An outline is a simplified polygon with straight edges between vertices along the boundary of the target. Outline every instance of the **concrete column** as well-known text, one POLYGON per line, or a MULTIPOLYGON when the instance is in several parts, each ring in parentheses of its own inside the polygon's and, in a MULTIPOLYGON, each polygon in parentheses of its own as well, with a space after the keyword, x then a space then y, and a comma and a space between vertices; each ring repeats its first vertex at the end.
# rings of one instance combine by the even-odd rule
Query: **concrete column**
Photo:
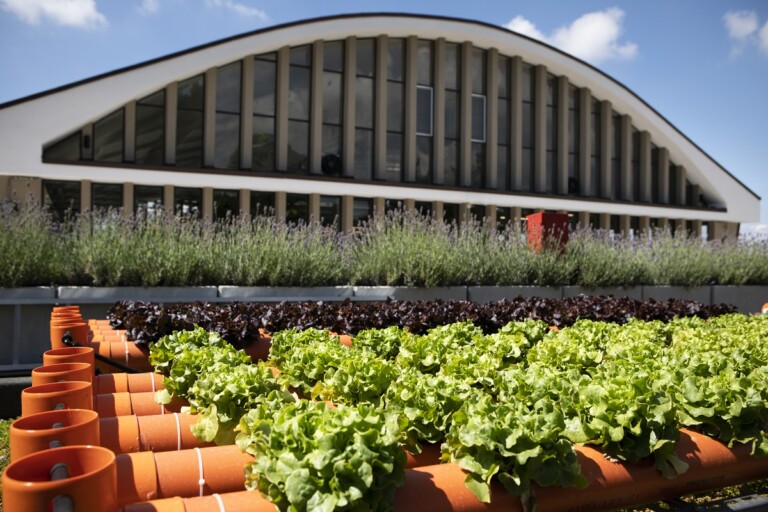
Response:
POLYGON ((341 228, 344 233, 353 231, 354 215, 354 197, 349 195, 344 195, 341 199, 341 216, 340 220, 341 228))
POLYGON ((665 231, 671 227, 670 219, 669 219, 665 217, 660 217, 659 216, 658 221, 657 229, 661 231, 665 231))
POLYGON ((163 204, 164 211, 170 214, 175 214, 175 202, 174 185, 164 185, 163 188, 162 204, 163 204))
POLYGON ((376 51, 376 68, 374 82, 375 97, 374 140, 374 164, 373 175, 376 179, 384 177, 386 166, 387 148, 386 144, 387 128, 387 71, 388 49, 388 39, 386 35, 382 35, 377 38, 376 51))
POLYGON ((556 114, 557 122, 557 152, 556 157, 557 179, 557 186, 555 193, 563 195, 568 195, 568 182, 569 174, 568 163, 569 154, 568 150, 569 132, 569 124, 568 120, 569 114, 569 83, 568 78, 564 76, 560 76, 557 80, 557 110, 556 114))
POLYGON ((415 210, 415 200, 413 199, 404 199, 403 204, 405 211, 410 211, 415 210))
MULTIPOLYGON (((321 165, 322 154, 323 86, 324 46, 322 40, 316 40, 312 46, 312 52, 310 94, 310 113, 309 130, 310 134, 309 147, 309 174, 322 174, 321 165)), ((315 218, 319 219, 319 215, 315 218)))
POLYGON ((346 177, 350 177, 354 175, 355 156, 355 134, 356 116, 355 112, 356 90, 356 65, 357 39, 353 36, 346 38, 345 47, 345 56, 343 86, 344 91, 343 104, 342 149, 342 174, 346 177))
MULTIPOLYGON (((621 140, 620 155, 621 197, 615 199, 634 201, 639 195, 639 191, 634 191, 634 181, 632 175, 632 155, 633 151, 632 140, 632 118, 628 115, 622 115, 620 118, 620 130, 621 140)), ((626 233, 630 232, 627 229, 626 233)))
POLYGON ((129 101, 124 108, 124 137, 123 160, 126 162, 135 162, 136 124, 136 101, 129 101))
POLYGON ((729 238, 734 239, 738 238, 739 232, 739 223, 732 223, 728 222, 730 223, 725 223, 725 227, 726 235, 729 238))
POLYGON ((539 65, 534 68, 535 81, 534 102, 534 182, 535 192, 544 193, 547 188, 546 155, 546 121, 547 87, 547 70, 545 66, 539 65))
POLYGON ((708 240, 712 241, 715 240, 721 240, 726 237, 726 223, 717 221, 710 221, 708 228, 708 240))
POLYGON ((459 224, 466 222, 469 218, 471 205, 468 203, 459 203, 459 224))
POLYGON ((386 212, 386 198, 380 197, 374 197, 373 200, 373 216, 380 218, 384 216, 386 212))
POLYGON ((204 187, 202 190, 202 216, 203 220, 207 221, 211 221, 213 218, 213 187, 204 187))
POLYGON ((680 236, 681 233, 683 236, 687 236, 687 232, 686 219, 674 219, 674 228, 676 236, 680 236))
POLYGON ((670 194, 669 181, 670 172, 669 168, 670 164, 669 157, 669 152, 667 148, 660 147, 658 149, 659 181, 658 185, 659 189, 659 202, 663 204, 670 204, 670 194))
POLYGON ((498 49, 492 48, 487 51, 486 74, 486 166, 485 184, 488 189, 498 189, 497 176, 498 154, 498 49))
POLYGON ((278 222, 285 222, 286 218, 287 196, 286 192, 282 191, 276 191, 275 194, 275 217, 278 222))
POLYGON ((650 230, 650 217, 645 216, 641 216, 639 219, 639 229, 641 233, 648 233, 650 230))
POLYGON ((471 66, 472 64, 472 43, 467 41, 460 46, 460 58, 461 62, 460 67, 461 71, 460 76, 460 120, 459 161, 459 186, 471 186, 471 169, 472 165, 471 154, 472 84, 471 66))
POLYGON ((445 38, 439 38, 435 40, 434 49, 434 113, 433 136, 433 178, 435 184, 444 184, 445 148, 445 38))
POLYGON ((607 230, 611 229, 610 228, 610 214, 604 213, 600 213, 599 216, 600 229, 607 230))
POLYGON ((91 210, 92 204, 92 182, 89 180, 82 180, 80 183, 81 192, 80 197, 80 211, 83 212, 91 210))
MULTIPOLYGON (((253 74, 254 64, 254 60, 252 56, 248 56, 243 59, 241 63, 242 75, 241 106, 240 157, 240 169, 252 169, 253 123, 253 98, 254 78, 253 74)), ((248 213, 249 209, 243 207, 242 194, 241 195, 241 211, 248 213)))
MULTIPOLYGON (((592 173, 591 166, 591 152, 592 140, 594 136, 591 129, 591 117, 592 99, 590 90, 582 87, 579 91, 579 131, 580 135, 579 148, 580 189, 578 193, 582 196, 588 196, 592 173)), ((588 222, 585 226, 589 226, 588 222)))
POLYGON ((676 183, 677 192, 677 196, 675 199, 675 204, 683 206, 687 205, 687 188, 686 184, 687 174, 685 167, 681 166, 677 166, 676 183))
POLYGON ((492 226, 496 226, 497 212, 497 205, 487 205, 485 208, 485 215, 492 226))
POLYGON ((4 176, 0 175, 0 201, 11 200, 13 199, 10 196, 10 185, 9 187, 10 177, 8 176, 4 176))
POLYGON ((436 219, 443 219, 444 211, 444 202, 440 201, 434 201, 433 204, 433 217, 436 219))
POLYGON ((417 50, 418 38, 415 36, 410 36, 405 40, 404 83, 405 88, 404 93, 404 165, 403 180, 406 182, 414 182, 416 174, 416 161, 417 157, 416 140, 416 132, 417 118, 416 113, 417 77, 417 50))
POLYGON ((611 166, 613 143, 612 114, 612 107, 610 101, 605 100, 600 102, 600 121, 601 131, 600 164, 601 176, 599 197, 608 198, 613 198, 613 188, 611 166))
POLYGON ((522 219, 522 208, 520 207, 510 207, 510 220, 516 223, 520 223, 522 219))
POLYGON ((694 234, 696 238, 701 238, 702 234, 703 221, 699 220, 693 220, 693 234, 694 234))
MULTIPOLYGON (((286 171, 288 160, 288 120, 289 98, 289 68, 290 50, 287 46, 279 49, 277 53, 276 92, 275 132, 276 144, 276 162, 275 160, 276 171, 286 171)), ((285 215, 285 203, 283 203, 283 209, 282 218, 284 221, 285 215)))
POLYGON ((123 217, 128 218, 132 217, 134 213, 134 183, 124 183, 122 191, 123 195, 122 199, 123 207, 122 211, 123 217))
POLYGON ((174 82, 165 87, 165 139, 164 158, 166 164, 175 164, 176 158, 177 119, 178 95, 178 90, 177 83, 174 82))
POLYGON ((239 189, 239 198, 240 214, 244 216, 250 216, 251 201, 251 197, 250 190, 244 189, 239 189))
POLYGON ((620 215, 620 231, 623 235, 628 236, 631 228, 631 219, 629 215, 620 215))
POLYGON ((316 193, 310 193, 309 196, 309 205, 308 203, 309 211, 309 216, 310 222, 320 220, 320 194, 316 193))
POLYGON ((578 224, 580 228, 584 228, 585 229, 589 227, 589 212, 583 211, 579 212, 578 213, 578 224))
POLYGON ((522 58, 517 56, 510 59, 511 88, 510 95, 511 108, 510 131, 510 155, 511 185, 513 190, 522 190, 523 163, 522 136, 523 131, 522 114, 522 58))
POLYGON ((216 127, 215 120, 215 110, 217 82, 217 68, 212 68, 205 71, 204 88, 204 110, 203 161, 203 167, 213 167, 215 164, 215 131, 216 127))
POLYGON ((94 143, 93 138, 93 124, 88 122, 81 130, 82 135, 81 150, 81 155, 83 160, 93 160, 93 147, 94 143))
POLYGON ((639 201, 648 203, 652 202, 653 196, 652 154, 651 137, 649 131, 642 131, 639 136, 640 142, 640 190, 635 192, 639 195, 639 201))

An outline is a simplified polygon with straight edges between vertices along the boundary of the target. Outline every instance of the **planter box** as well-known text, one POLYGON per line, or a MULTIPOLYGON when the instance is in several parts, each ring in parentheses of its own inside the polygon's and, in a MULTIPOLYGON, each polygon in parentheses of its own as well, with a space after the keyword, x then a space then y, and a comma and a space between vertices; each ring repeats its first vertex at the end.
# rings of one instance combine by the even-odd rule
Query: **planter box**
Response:
POLYGON ((217 286, 204 286, 200 287, 58 287, 58 300, 78 303, 104 303, 122 300, 137 300, 159 302, 188 302, 214 300, 218 297, 217 286))
POLYGON ((0 304, 16 304, 42 302, 47 303, 53 301, 56 297, 56 289, 53 287, 24 287, 20 288, 0 288, 0 304))
POLYGON ((341 286, 335 287, 250 287, 228 286, 218 286, 218 296, 220 300, 235 300, 259 302, 300 301, 342 301, 353 296, 353 288, 341 286))
POLYGON ((768 286, 712 286, 712 304, 723 303, 731 304, 737 307, 737 311, 741 313, 755 313, 760 312, 762 305, 768 302, 768 286))
POLYGON ((701 286, 688 288, 675 286, 642 286, 642 296, 643 300, 652 299, 663 301, 673 298, 697 301, 710 306, 712 298, 712 288, 709 286, 701 286))
POLYGON ((388 299, 413 301, 422 300, 467 300, 467 287, 463 286, 424 288, 400 287, 379 287, 357 286, 353 288, 354 294, 353 296, 354 300, 367 301, 379 301, 388 299))
POLYGON ((577 286, 565 286, 563 289, 563 298, 568 298, 577 296, 581 294, 593 296, 602 295, 612 295, 615 297, 629 297, 640 300, 642 299, 642 287, 638 286, 634 287, 610 287, 594 288, 594 289, 577 286))
POLYGON ((499 301, 505 299, 512 299, 519 296, 526 297, 539 297, 561 299, 563 293, 561 287, 527 286, 470 286, 468 289, 468 300, 482 303, 499 301))

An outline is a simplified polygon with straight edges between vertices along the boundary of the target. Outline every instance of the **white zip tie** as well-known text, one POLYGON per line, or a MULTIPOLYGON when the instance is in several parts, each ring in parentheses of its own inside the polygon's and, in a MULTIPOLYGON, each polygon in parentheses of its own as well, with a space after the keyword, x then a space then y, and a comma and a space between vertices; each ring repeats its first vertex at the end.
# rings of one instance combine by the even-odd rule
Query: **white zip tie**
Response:
POLYGON ((175 418, 177 431, 177 451, 181 450, 182 441, 181 440, 181 430, 179 417, 178 413, 175 412, 173 413, 175 418))
POLYGON ((156 392, 155 375, 154 373, 150 373, 152 391, 154 393, 156 392))
POLYGON ((199 478, 198 482, 199 488, 199 496, 203 496, 203 493, 205 482, 203 471, 203 467, 202 456, 200 448, 196 447, 194 449, 197 453, 199 468, 199 478))
POLYGON ((124 348, 125 360, 126 366, 129 362, 129 357, 128 342, 124 340, 123 342, 124 344, 124 348))
POLYGON ((214 492, 213 496, 216 500, 218 504, 219 510, 219 512, 226 512, 224 504, 219 494, 214 492))

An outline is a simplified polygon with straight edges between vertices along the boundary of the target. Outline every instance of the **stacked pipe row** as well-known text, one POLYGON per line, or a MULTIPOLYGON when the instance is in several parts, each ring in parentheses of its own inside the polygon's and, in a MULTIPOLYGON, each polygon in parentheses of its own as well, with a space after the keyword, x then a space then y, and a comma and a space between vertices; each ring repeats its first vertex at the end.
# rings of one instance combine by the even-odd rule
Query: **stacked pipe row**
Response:
MULTIPOLYGON (((104 344, 125 344, 124 334, 112 331, 101 321, 84 322, 73 315, 65 317, 55 307, 51 325, 52 349, 43 355, 43 366, 32 371, 32 386, 22 391, 22 417, 11 424, 11 462, 3 476, 3 501, 7 510, 124 512, 273 511, 276 507, 253 491, 244 491, 244 467, 252 458, 234 446, 211 446, 196 439, 189 430, 198 418, 180 412, 181 402, 162 406, 153 402, 154 391, 162 388, 161 376, 151 373, 94 375, 94 353, 115 353, 101 348, 104 344), (54 329, 54 322, 63 325, 83 347, 60 347, 64 331, 54 329)), ((590 485, 585 489, 533 487, 539 511, 580 510, 607 510, 675 497, 700 490, 725 486, 768 476, 768 460, 751 457, 747 446, 740 445, 732 449, 699 433, 682 430, 676 454, 690 466, 688 472, 673 480, 664 479, 650 463, 632 464, 611 462, 600 451, 584 446, 575 447, 583 473, 590 485)), ((439 447, 431 446, 418 456, 408 458, 405 483, 397 490, 393 506, 396 511, 435 511, 524 510, 521 501, 494 484, 490 506, 479 501, 464 484, 465 474, 456 464, 439 464, 439 447)), ((261 343, 258 358, 266 356, 261 343)))

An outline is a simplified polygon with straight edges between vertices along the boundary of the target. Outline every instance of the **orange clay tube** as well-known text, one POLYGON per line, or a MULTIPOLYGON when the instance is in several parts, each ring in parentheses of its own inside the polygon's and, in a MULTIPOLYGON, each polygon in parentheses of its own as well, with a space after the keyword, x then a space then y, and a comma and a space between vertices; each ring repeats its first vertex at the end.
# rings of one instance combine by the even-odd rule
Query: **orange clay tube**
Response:
POLYGON ((47 449, 76 445, 99 445, 99 423, 98 416, 93 410, 75 409, 66 409, 39 413, 18 419, 12 423, 9 430, 11 462, 30 454, 47 449))
POLYGON ((180 411, 182 406, 187 405, 186 401, 176 398, 170 403, 163 405, 155 402, 154 397, 155 393, 151 392, 130 393, 128 392, 99 394, 94 397, 94 410, 98 411, 100 418, 109 417, 130 415, 145 416, 143 415, 166 414, 180 411))
POLYGON ((422 452, 419 454, 412 454, 406 451, 406 468, 413 468, 441 464, 441 444, 428 444, 422 446, 422 452))
POLYGON ((19 459, 8 466, 2 476, 3 502, 4 508, 9 511, 30 512, 47 512, 51 510, 53 502, 70 501, 75 511, 102 512, 113 512, 117 509, 116 476, 115 455, 107 449, 96 446, 69 446, 51 450, 44 450, 19 459))
POLYGON ((245 483, 244 466, 253 460, 251 456, 241 452, 237 446, 229 445, 157 453, 145 452, 118 455, 116 460, 118 485, 118 506, 154 499, 172 497, 189 497, 243 490, 245 483))
MULTIPOLYGON (((92 343, 93 348, 101 355, 141 371, 146 372, 152 371, 152 368, 148 361, 148 353, 131 341, 109 343, 109 342, 92 343)), ((98 363, 99 368, 108 373, 112 373, 114 368, 104 363, 98 363)))
POLYGON ((124 508, 123 512, 207 512, 223 510, 227 512, 275 512, 276 508, 274 504, 261 496, 258 491, 240 491, 200 497, 186 498, 174 497, 129 505, 124 508))
POLYGON ((56 409, 93 409, 93 396, 91 383, 82 381, 59 382, 28 387, 21 392, 21 400, 22 418, 37 413, 49 411, 56 409))
POLYGON ((163 415, 139 416, 132 415, 107 418, 101 418, 100 426, 101 445, 111 450, 117 454, 144 451, 158 452, 187 449, 198 447, 213 446, 213 443, 206 443, 195 438, 191 431, 191 426, 199 421, 199 416, 180 413, 171 413, 163 415))
POLYGON ((583 474, 589 481, 589 487, 583 490, 555 488, 534 488, 536 500, 542 512, 550 510, 610 510, 677 497, 695 492, 724 487, 768 476, 768 457, 751 457, 749 445, 739 445, 729 448, 720 442, 689 430, 683 429, 676 447, 677 456, 690 466, 687 472, 673 479, 665 479, 648 460, 637 464, 610 462, 601 452, 586 446, 576 447, 583 474))
POLYGON ((94 349, 91 347, 63 347, 65 348, 52 349, 43 353, 43 366, 49 366, 54 364, 76 362, 87 363, 93 367, 95 362, 94 349))
POLYGON ((92 382, 94 373, 93 366, 86 363, 77 362, 71 363, 61 363, 38 367, 33 369, 31 373, 32 382, 32 386, 63 381, 77 381, 92 382))
POLYGON ((90 332, 88 326, 84 321, 73 318, 63 318, 59 319, 51 319, 50 324, 50 340, 52 349, 63 348, 67 346, 61 341, 66 332, 70 333, 74 341, 82 345, 87 345, 89 341, 89 336, 90 332))
POLYGON ((269 358, 269 354, 271 346, 271 338, 260 337, 256 340, 251 343, 251 344, 244 348, 245 353, 250 356, 253 362, 255 363, 259 361, 265 361, 269 358))
POLYGON ((103 393, 129 392, 133 393, 146 392, 152 392, 163 389, 163 378, 160 374, 148 372, 134 374, 118 373, 96 375, 94 382, 94 393, 98 394, 103 393))

